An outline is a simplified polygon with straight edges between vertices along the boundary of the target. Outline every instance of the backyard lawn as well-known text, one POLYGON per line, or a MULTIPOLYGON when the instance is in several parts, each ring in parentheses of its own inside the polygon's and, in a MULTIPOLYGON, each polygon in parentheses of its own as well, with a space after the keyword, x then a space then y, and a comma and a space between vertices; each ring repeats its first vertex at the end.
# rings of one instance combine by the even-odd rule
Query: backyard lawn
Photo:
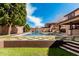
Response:
POLYGON ((62 49, 58 48, 0 48, 0 56, 75 56, 75 55, 62 49))
MULTIPOLYGON (((0 48, 0 56, 75 56, 75 55, 60 48, 0 48)), ((25 37, 26 36, 20 37, 18 37, 14 36, 16 37, 12 36, 0 36, 0 40, 1 39, 0 41, 4 40, 25 40, 29 39, 32 40, 30 38, 34 39, 32 38, 36 39, 37 38, 38 40, 38 37, 27 37, 29 36, 25 37)), ((52 40, 56 38, 54 37, 53 36, 52 39, 50 39, 51 37, 49 36, 50 37, 46 36, 48 37, 42 37, 44 40, 44 38, 49 40, 52 40)), ((40 40, 41 40, 41 39, 40 38, 40 40)))

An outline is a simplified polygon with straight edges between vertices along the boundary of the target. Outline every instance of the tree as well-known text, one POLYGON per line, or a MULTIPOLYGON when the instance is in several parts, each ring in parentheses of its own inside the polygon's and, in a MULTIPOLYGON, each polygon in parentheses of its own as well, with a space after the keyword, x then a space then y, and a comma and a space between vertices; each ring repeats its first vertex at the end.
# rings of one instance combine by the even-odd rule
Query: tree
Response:
POLYGON ((27 23, 25 26, 25 30, 26 32, 30 31, 30 27, 27 23))
POLYGON ((12 26, 18 25, 19 26, 24 26, 26 22, 26 4, 22 3, 3 3, 5 4, 0 4, 0 22, 1 20, 0 24, 5 25, 7 25, 9 28, 8 34, 10 35, 12 26))

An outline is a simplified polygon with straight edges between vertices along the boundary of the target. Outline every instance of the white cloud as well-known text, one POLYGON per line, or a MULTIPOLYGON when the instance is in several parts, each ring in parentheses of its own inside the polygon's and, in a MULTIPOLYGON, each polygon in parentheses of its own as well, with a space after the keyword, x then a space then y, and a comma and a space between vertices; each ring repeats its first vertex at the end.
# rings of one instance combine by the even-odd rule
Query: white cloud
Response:
POLYGON ((35 23, 35 26, 40 26, 38 27, 43 26, 45 25, 42 23, 41 24, 42 19, 34 16, 28 16, 29 20, 30 21, 35 23))
POLYGON ((39 27, 44 26, 43 22, 42 24, 42 19, 40 17, 32 16, 32 15, 37 9, 37 8, 32 6, 31 4, 27 4, 26 8, 27 12, 27 18, 29 18, 29 21, 34 23, 36 25, 34 27, 38 26, 39 27))
POLYGON ((27 15, 31 16, 35 11, 37 8, 36 7, 32 7, 32 5, 28 3, 29 4, 26 4, 27 15))

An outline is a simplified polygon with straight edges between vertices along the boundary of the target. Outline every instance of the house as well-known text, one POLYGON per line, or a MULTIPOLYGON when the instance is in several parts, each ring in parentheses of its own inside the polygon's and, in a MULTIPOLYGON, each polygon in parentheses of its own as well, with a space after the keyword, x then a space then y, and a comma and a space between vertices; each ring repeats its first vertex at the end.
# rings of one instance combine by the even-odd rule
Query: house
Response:
POLYGON ((60 22, 59 23, 60 26, 65 25, 66 26, 65 30, 66 28, 66 34, 69 35, 79 35, 79 8, 78 8, 73 11, 64 16, 64 19, 66 19, 60 22))
POLYGON ((39 29, 43 32, 49 32, 50 28, 46 27, 42 27, 39 29))
MULTIPOLYGON (((65 20, 59 22, 53 23, 47 23, 46 22, 45 27, 39 28, 42 32, 62 32, 66 34, 64 35, 79 35, 79 8, 76 9, 69 13, 65 15, 63 19, 65 20)), ((61 20, 62 20, 62 19, 61 18, 61 20)), ((33 28, 33 30, 34 30, 34 29, 33 28)))
MULTIPOLYGON (((52 22, 54 23, 47 23, 45 26, 49 28, 49 32, 59 32, 59 27, 60 27, 58 23, 56 22, 52 22)), ((62 26, 61 28, 63 28, 62 26)))
MULTIPOLYGON (((42 28, 37 28, 42 32, 48 32, 49 30, 49 28, 47 27, 40 27, 42 28)), ((37 29, 35 28, 31 28, 30 31, 33 32, 37 29)))
POLYGON ((30 31, 30 32, 34 32, 36 29, 35 28, 31 28, 30 31))
POLYGON ((59 32, 59 27, 58 23, 51 23, 50 30, 50 32, 59 32))

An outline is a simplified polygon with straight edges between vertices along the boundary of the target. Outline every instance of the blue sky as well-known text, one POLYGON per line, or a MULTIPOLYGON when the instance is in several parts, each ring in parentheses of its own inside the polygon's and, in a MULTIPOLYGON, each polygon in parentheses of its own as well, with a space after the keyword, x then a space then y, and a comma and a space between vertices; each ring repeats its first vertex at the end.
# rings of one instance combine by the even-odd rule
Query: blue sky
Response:
POLYGON ((27 7, 28 10, 27 11, 28 18, 27 16, 27 23, 32 27, 40 26, 41 27, 45 25, 45 23, 49 23, 59 21, 57 20, 61 20, 62 17, 72 11, 78 8, 79 8, 79 4, 75 3, 77 4, 71 3, 30 3, 32 4, 27 4, 28 9, 27 7))

